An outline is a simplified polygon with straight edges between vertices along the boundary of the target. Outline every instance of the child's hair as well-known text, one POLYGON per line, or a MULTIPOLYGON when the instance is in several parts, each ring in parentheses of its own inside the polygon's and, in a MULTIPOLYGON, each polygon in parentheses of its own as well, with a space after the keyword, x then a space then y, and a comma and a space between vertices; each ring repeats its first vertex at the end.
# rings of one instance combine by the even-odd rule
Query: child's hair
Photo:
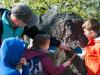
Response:
POLYGON ((86 21, 85 21, 83 25, 82 26, 83 29, 92 30, 96 32, 99 32, 100 30, 100 23, 95 19, 90 19, 86 21))
POLYGON ((33 44, 33 48, 42 48, 40 47, 46 44, 49 39, 50 41, 50 37, 49 37, 46 35, 42 34, 38 34, 35 38, 34 36, 33 44))

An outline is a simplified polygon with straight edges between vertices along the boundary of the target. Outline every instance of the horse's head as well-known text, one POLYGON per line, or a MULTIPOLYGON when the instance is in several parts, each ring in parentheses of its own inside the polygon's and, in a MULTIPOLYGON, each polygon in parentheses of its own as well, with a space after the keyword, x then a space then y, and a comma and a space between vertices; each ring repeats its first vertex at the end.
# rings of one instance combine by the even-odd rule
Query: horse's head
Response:
POLYGON ((41 30, 45 31, 52 36, 56 37, 58 40, 62 41, 63 39, 63 43, 64 41, 66 45, 74 48, 78 46, 84 47, 85 45, 86 47, 87 42, 88 42, 86 37, 85 36, 82 28, 83 20, 77 15, 73 13, 71 14, 62 13, 62 15, 60 12, 58 15, 57 13, 54 17, 53 15, 52 21, 51 19, 50 22, 44 23, 41 24, 41 30))
POLYGON ((71 17, 71 19, 74 24, 74 26, 73 26, 74 28, 72 28, 73 31, 72 31, 74 36, 75 35, 75 39, 77 39, 79 41, 81 47, 83 47, 84 48, 87 45, 88 42, 88 40, 84 34, 84 31, 83 31, 82 24, 85 22, 82 20, 82 18, 78 15, 74 13, 72 13, 68 15, 71 17), (74 29, 74 30, 73 29, 74 29))

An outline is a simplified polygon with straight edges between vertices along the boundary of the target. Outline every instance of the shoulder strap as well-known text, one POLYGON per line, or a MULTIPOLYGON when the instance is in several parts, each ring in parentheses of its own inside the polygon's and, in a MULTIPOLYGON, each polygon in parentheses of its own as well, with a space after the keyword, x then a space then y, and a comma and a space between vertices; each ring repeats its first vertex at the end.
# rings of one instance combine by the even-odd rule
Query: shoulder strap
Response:
POLYGON ((3 27, 2 20, 2 16, 4 11, 8 9, 5 8, 0 8, 0 41, 1 43, 1 39, 3 31, 3 27))
POLYGON ((3 32, 3 26, 1 18, 0 20, 0 47, 2 43, 2 41, 1 40, 3 32))
POLYGON ((0 21, 0 42, 1 40, 1 39, 3 31, 3 26, 1 18, 0 21))

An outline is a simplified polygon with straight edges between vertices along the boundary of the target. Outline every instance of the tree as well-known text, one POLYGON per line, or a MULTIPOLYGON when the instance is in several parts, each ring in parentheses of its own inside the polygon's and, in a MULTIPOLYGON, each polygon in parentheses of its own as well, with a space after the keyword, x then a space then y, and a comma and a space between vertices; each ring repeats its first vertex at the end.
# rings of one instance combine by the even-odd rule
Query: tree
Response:
POLYGON ((45 14, 47 12, 48 8, 50 8, 51 5, 57 5, 59 8, 60 12, 64 12, 69 13, 74 12, 79 15, 83 17, 84 20, 89 18, 93 18, 92 17, 97 19, 100 20, 100 0, 2 0, 3 5, 5 5, 5 7, 10 8, 8 7, 12 7, 10 6, 17 2, 23 2, 30 6, 37 15, 45 14))

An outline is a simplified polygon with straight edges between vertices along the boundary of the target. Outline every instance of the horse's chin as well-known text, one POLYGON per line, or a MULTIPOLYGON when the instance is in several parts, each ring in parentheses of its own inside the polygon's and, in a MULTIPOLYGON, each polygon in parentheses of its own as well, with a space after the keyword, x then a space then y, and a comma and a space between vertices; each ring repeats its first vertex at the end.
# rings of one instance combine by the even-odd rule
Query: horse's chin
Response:
POLYGON ((81 36, 83 37, 79 38, 79 40, 81 48, 85 48, 87 45, 89 40, 87 40, 89 39, 85 37, 87 36, 81 36))

